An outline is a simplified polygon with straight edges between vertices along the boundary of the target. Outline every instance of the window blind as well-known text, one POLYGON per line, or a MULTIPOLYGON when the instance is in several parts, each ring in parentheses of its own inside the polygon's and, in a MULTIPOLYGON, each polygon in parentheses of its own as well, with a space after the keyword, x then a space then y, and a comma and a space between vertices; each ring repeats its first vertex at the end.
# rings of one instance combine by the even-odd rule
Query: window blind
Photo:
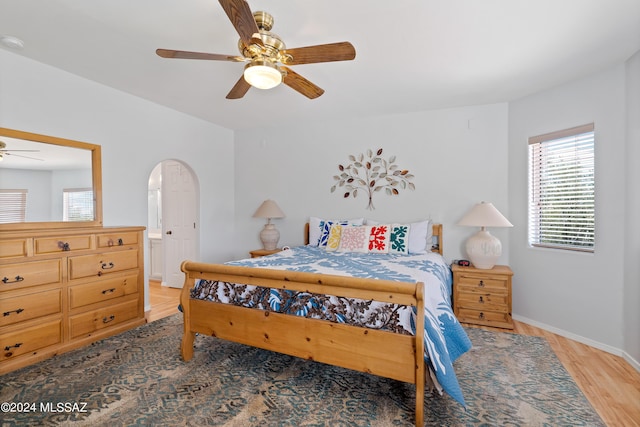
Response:
POLYGON ((26 222, 26 212, 27 190, 23 189, 4 189, 0 191, 0 223, 26 222))
POLYGON ((89 221, 94 219, 93 198, 93 192, 91 188, 84 188, 80 189, 63 189, 63 221, 89 221))
POLYGON ((530 138, 529 146, 529 245, 594 252, 595 243, 595 230, 594 125, 590 124, 530 138))

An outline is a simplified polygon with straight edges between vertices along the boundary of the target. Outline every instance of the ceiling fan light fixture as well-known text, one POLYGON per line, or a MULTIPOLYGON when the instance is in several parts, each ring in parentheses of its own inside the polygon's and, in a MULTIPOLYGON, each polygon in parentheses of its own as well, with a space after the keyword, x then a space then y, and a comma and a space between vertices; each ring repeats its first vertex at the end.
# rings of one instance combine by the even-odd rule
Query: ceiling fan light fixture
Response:
POLYGON ((244 79, 252 86, 261 89, 270 89, 279 85, 282 81, 282 73, 276 65, 269 61, 255 60, 245 66, 244 75, 244 79))

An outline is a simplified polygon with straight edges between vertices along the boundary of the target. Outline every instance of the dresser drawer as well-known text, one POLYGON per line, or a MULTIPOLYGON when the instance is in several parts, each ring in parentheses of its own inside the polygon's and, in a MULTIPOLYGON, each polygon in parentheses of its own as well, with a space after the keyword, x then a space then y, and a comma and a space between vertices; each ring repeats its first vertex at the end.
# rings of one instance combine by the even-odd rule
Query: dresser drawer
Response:
POLYGON ((24 354, 31 353, 39 349, 62 342, 62 321, 58 319, 25 328, 6 334, 0 335, 0 362, 14 358, 24 354))
POLYGON ((25 257, 29 254, 30 239, 24 238, 25 239, 20 239, 4 240, 0 241, 0 259, 8 258, 21 257, 25 257))
POLYGON ((62 312, 62 300, 61 289, 53 289, 45 291, 29 294, 14 296, 0 298, 0 327, 9 325, 31 319, 62 312))
POLYGON ((481 324, 482 325, 502 327, 512 327, 512 322, 510 314, 505 312, 497 312, 459 308, 457 315, 459 321, 465 323, 481 324))
POLYGON ((483 311, 481 310, 504 312, 508 312, 509 298, 507 292, 495 293, 477 292, 474 288, 474 292, 459 292, 457 295, 457 300, 454 301, 455 306, 461 308, 469 308, 483 311))
POLYGON ((92 242, 91 235, 80 235, 76 236, 53 237, 39 238, 35 238, 35 254, 45 254, 92 249, 91 241, 92 242))
POLYGON ((135 232, 123 232, 119 233, 101 234, 97 237, 98 244, 98 248, 103 248, 116 246, 137 245, 139 233, 135 232))
POLYGON ((138 292, 138 274, 132 274, 130 275, 122 276, 96 282, 73 286, 69 287, 69 304, 72 309, 95 303, 109 300, 138 292))
POLYGON ((54 259, 52 260, 28 262, 24 263, 0 265, 0 292, 8 290, 32 286, 56 283, 61 283, 62 278, 61 267, 61 259, 54 259))
POLYGON ((138 304, 138 300, 130 300, 130 301, 115 305, 94 310, 74 316, 70 317, 70 332, 71 338, 77 338, 83 336, 87 336, 96 331, 113 326, 126 321, 137 317, 138 304))
POLYGON ((117 251, 89 255, 69 257, 69 277, 71 280, 80 278, 91 277, 99 277, 111 273, 138 268, 138 249, 131 249, 127 250, 117 251))
POLYGON ((477 290, 494 293, 503 292, 507 293, 508 287, 508 279, 504 278, 487 277, 468 275, 460 275, 456 284, 462 291, 471 290, 477 290))

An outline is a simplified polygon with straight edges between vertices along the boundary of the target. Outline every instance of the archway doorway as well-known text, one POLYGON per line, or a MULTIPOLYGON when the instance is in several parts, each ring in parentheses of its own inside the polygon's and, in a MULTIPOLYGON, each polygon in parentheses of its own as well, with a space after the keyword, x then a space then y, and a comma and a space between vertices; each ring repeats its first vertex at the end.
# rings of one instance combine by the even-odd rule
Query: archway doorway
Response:
POLYGON ((150 261, 149 279, 161 281, 162 286, 181 288, 184 281, 184 276, 180 269, 180 265, 185 259, 199 260, 199 188, 196 176, 186 164, 175 160, 165 160, 158 164, 151 173, 149 178, 148 221, 148 229, 150 261))

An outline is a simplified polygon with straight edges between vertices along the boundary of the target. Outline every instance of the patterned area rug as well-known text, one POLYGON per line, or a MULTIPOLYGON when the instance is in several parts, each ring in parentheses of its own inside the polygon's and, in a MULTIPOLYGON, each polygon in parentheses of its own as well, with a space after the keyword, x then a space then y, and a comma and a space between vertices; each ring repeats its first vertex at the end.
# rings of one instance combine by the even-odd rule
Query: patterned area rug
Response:
MULTIPOLYGON (((180 315, 175 315, 0 377, 0 402, 14 402, 13 409, 23 412, 0 412, 0 426, 106 425, 203 426, 413 426, 415 389, 413 385, 282 355, 208 337, 197 336, 193 360, 187 363, 181 360, 179 352, 182 322, 180 315)), ((454 363, 467 403, 467 410, 445 395, 427 394, 425 401, 425 426, 605 426, 558 360, 545 339, 469 328, 468 333, 475 347, 454 363)))

